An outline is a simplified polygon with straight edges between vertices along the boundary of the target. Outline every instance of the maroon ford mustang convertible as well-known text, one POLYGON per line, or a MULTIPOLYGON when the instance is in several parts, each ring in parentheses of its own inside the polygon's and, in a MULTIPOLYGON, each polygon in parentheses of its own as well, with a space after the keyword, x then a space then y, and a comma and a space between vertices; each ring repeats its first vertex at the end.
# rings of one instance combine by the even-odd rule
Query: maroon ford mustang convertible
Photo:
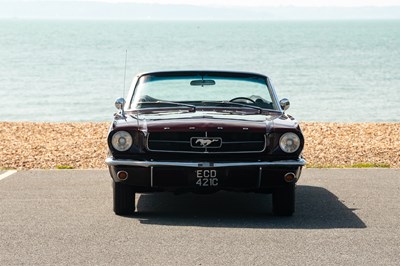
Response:
POLYGON ((106 160, 113 181, 114 211, 117 215, 127 215, 135 213, 135 193, 167 191, 175 192, 212 193, 222 190, 263 193, 272 193, 273 214, 288 216, 293 214, 295 207, 295 184, 299 178, 305 162, 301 155, 304 144, 304 139, 298 122, 284 111, 290 106, 287 98, 279 101, 268 77, 255 73, 220 71, 165 71, 140 74, 134 79, 127 99, 116 99, 116 106, 119 110, 116 114, 109 131, 108 138, 109 154, 106 160))

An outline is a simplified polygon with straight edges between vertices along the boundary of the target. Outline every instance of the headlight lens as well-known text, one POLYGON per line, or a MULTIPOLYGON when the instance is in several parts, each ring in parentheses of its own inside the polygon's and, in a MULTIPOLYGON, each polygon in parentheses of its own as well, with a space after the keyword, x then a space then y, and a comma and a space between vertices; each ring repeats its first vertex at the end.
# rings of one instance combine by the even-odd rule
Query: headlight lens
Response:
POLYGON ((297 134, 290 132, 289 132, 282 135, 279 142, 280 147, 284 152, 289 153, 293 153, 297 151, 299 149, 300 145, 301 142, 299 137, 297 134))
POLYGON ((127 132, 125 131, 119 131, 113 134, 111 142, 112 142, 112 146, 117 150, 123 152, 121 151, 126 151, 132 146, 133 142, 132 136, 127 132))

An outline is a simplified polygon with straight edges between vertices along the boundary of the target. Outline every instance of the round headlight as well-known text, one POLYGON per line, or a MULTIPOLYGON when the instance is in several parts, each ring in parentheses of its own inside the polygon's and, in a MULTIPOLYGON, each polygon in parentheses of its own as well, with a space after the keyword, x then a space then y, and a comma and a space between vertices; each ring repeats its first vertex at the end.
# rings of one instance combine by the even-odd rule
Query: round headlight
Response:
POLYGON ((132 146, 133 142, 132 136, 127 132, 125 131, 119 131, 113 134, 111 142, 112 142, 112 146, 117 150, 123 152, 121 151, 126 151, 132 146))
POLYGON ((296 152, 299 148, 301 143, 299 136, 297 134, 290 132, 289 132, 282 135, 279 142, 280 147, 284 152, 288 153, 292 153, 296 152))

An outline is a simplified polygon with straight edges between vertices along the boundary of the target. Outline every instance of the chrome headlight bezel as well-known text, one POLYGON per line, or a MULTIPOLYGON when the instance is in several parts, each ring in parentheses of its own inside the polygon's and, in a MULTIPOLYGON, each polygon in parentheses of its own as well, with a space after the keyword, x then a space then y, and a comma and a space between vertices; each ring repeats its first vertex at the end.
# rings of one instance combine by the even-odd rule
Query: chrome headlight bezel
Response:
POLYGON ((124 152, 128 150, 132 147, 133 143, 133 138, 129 132, 121 130, 122 131, 117 131, 112 135, 111 140, 111 144, 114 149, 120 152, 124 152))
POLYGON ((299 136, 295 133, 291 132, 287 132, 281 136, 279 141, 279 145, 282 151, 283 151, 286 153, 294 153, 300 148, 301 144, 301 140, 299 136))

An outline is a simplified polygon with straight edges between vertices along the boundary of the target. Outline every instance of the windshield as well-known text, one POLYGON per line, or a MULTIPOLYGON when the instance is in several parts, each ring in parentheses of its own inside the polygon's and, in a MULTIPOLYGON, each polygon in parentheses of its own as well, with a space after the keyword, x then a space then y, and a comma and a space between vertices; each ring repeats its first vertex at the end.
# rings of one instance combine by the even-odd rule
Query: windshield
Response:
POLYGON ((178 106, 183 107, 206 107, 210 106, 215 107, 223 106, 224 108, 229 107, 235 108, 244 107, 260 109, 279 110, 274 99, 272 92, 268 87, 264 78, 255 76, 247 77, 226 77, 206 75, 180 76, 159 76, 145 75, 140 78, 136 86, 134 94, 134 99, 131 103, 131 109, 138 109, 164 107, 174 107, 178 106))

